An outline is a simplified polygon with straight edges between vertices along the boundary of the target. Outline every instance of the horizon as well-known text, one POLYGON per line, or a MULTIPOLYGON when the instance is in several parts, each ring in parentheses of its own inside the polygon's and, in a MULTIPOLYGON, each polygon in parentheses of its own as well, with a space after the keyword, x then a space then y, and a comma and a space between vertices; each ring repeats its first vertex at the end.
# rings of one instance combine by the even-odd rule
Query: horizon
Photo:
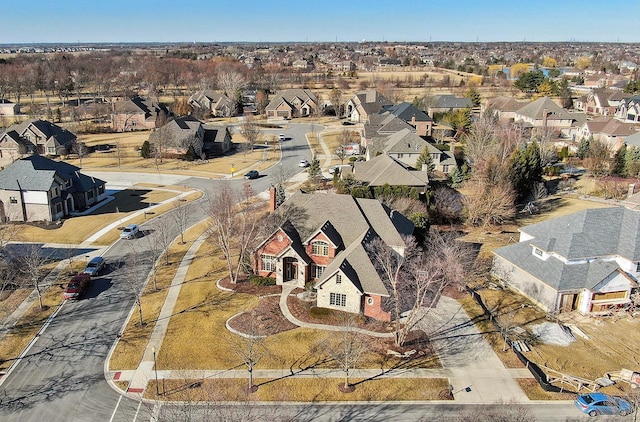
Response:
POLYGON ((193 0, 187 6, 177 6, 170 0, 140 0, 136 2, 117 0, 90 2, 79 0, 4 0, 3 5, 3 39, 1 45, 38 44, 201 43, 349 43, 362 42, 421 43, 432 42, 495 43, 523 42, 542 43, 640 43, 640 31, 635 18, 640 14, 640 2, 609 0, 606 4, 576 0, 525 2, 518 4, 505 0, 488 0, 484 2, 461 0, 455 6, 418 0, 398 0, 392 4, 359 0, 343 3, 336 0, 326 0, 319 4, 291 4, 282 0, 273 0, 269 3, 253 0, 232 4, 193 0))

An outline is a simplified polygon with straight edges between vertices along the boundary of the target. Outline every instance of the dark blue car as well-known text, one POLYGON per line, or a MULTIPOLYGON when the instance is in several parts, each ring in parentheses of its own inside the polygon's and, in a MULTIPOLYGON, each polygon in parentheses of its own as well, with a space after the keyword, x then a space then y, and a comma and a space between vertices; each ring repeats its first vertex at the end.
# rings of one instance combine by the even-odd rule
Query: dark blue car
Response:
POLYGON ((590 416, 605 415, 618 415, 625 416, 629 414, 633 411, 631 404, 622 398, 615 396, 610 396, 603 393, 592 393, 578 396, 574 404, 583 412, 590 416))

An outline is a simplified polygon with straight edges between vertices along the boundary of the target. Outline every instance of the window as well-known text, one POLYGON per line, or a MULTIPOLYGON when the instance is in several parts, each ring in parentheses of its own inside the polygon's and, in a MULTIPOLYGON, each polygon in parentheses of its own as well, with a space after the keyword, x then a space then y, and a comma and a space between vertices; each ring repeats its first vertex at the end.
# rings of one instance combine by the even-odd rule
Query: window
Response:
POLYGON ((52 197, 56 198, 59 194, 58 188, 57 186, 52 189, 52 197))
POLYGON ((56 203, 56 213, 61 213, 62 211, 62 204, 58 203, 57 205, 56 203))
POLYGON ((55 147, 48 147, 47 150, 48 154, 50 154, 55 155, 56 152, 55 147))
POLYGON ((17 202, 17 201, 16 197, 10 197, 10 203, 16 204, 17 202))
POLYGON ((368 304, 366 305, 372 306, 374 303, 374 299, 371 297, 367 297, 366 303, 368 304))
POLYGON ((341 284, 341 274, 337 274, 336 277, 336 284, 341 284))
POLYGON ((261 267, 262 271, 267 271, 271 272, 275 271, 275 257, 272 255, 268 255, 265 254, 261 255, 261 267))
POLYGON ((329 247, 327 243, 326 242, 318 241, 314 241, 316 242, 312 242, 312 254, 315 255, 324 256, 328 256, 329 254, 329 247))
POLYGON ((322 266, 318 266, 318 265, 313 264, 311 265, 311 269, 312 275, 311 273, 312 278, 319 279, 322 275, 326 267, 322 266))
POLYGON ((403 158, 403 154, 402 153, 398 153, 397 156, 397 158, 403 158))
POLYGON ((330 305, 344 307, 346 306, 346 296, 345 294, 335 293, 330 293, 330 305))
POLYGON ((88 191, 87 194, 87 198, 89 199, 93 199, 94 195, 94 193, 91 189, 91 191, 88 191))

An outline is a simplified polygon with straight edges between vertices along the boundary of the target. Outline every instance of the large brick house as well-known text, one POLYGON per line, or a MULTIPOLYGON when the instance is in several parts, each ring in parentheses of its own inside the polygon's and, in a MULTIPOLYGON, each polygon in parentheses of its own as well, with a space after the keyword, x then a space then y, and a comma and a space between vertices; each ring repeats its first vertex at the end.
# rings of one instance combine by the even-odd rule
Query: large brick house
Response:
POLYGON ((317 193, 311 194, 299 192, 287 200, 282 207, 296 207, 304 213, 305 218, 299 223, 285 222, 256 248, 254 255, 254 272, 262 276, 275 278, 277 284, 291 284, 303 288, 311 283, 317 292, 317 306, 365 315, 376 319, 388 321, 392 317, 388 307, 389 289, 378 273, 371 257, 371 242, 379 238, 397 253, 403 255, 405 246, 403 236, 412 235, 414 225, 399 212, 391 210, 377 200, 353 198, 349 195, 317 193))
POLYGON ((304 89, 285 89, 277 92, 265 109, 266 114, 268 118, 284 118, 288 119, 296 117, 304 117, 318 114, 319 110, 318 100, 315 94, 308 90, 304 89))
POLYGON ((42 155, 64 155, 69 153, 77 140, 76 135, 69 131, 49 121, 37 119, 32 119, 9 127, 0 137, 0 158, 10 158, 11 161, 36 153, 42 155))
POLYGON ((138 97, 132 99, 120 102, 115 104, 112 116, 112 126, 115 131, 119 132, 154 129, 163 125, 171 115, 170 111, 163 105, 156 102, 138 97))

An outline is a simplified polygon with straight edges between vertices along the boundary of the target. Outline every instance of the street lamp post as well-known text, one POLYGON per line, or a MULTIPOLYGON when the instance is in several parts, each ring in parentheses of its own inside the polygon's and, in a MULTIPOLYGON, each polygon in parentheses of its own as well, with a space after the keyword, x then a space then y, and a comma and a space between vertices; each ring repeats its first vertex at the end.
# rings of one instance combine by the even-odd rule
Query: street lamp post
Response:
POLYGON ((154 366, 156 386, 156 394, 158 397, 159 393, 159 389, 158 378, 157 368, 156 351, 155 347, 152 347, 152 350, 154 362, 154 366))

